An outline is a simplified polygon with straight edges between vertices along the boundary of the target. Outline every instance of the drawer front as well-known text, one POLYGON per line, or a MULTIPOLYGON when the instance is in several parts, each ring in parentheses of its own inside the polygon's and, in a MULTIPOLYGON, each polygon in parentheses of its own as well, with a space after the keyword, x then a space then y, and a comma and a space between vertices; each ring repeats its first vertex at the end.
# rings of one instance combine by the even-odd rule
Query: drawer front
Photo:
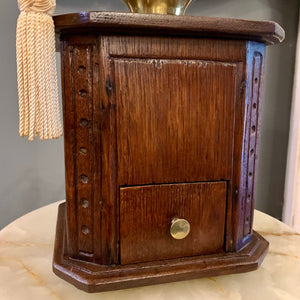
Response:
POLYGON ((121 264, 133 263, 200 255, 223 252, 225 224, 227 184, 224 180, 220 182, 208 182, 177 184, 153 185, 146 186, 124 187, 120 188, 120 254, 121 264), (176 218, 183 219, 189 222, 190 228, 189 234, 184 239, 176 239, 172 237, 170 230, 172 223, 176 218))

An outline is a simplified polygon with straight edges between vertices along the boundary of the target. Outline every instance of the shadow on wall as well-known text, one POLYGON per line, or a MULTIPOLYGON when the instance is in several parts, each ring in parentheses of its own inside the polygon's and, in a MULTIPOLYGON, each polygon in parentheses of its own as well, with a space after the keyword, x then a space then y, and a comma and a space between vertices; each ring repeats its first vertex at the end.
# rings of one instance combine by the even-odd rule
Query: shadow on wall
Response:
POLYGON ((266 63, 265 73, 267 77, 263 96, 264 104, 262 113, 261 152, 259 159, 258 174, 257 196, 256 207, 261 210, 279 219, 282 219, 282 212, 284 197, 284 189, 290 119, 290 114, 293 85, 295 61, 295 53, 297 38, 299 10, 299 6, 298 1, 294 1, 295 9, 291 10, 287 1, 264 0, 263 3, 270 7, 270 19, 275 21, 282 25, 286 33, 285 41, 281 44, 267 48, 266 63), (295 21, 291 22, 292 18, 295 21))
POLYGON ((126 5, 120 0, 109 1, 91 0, 72 0, 71 4, 70 1, 66 0, 57 0, 57 6, 55 14, 59 14, 75 12, 86 11, 124 11, 124 12, 128 11, 128 9, 126 5))
MULTIPOLYGON (((194 0, 190 5, 186 13, 188 15, 200 15, 211 16, 230 17, 239 18, 246 14, 251 16, 251 20, 262 20, 261 16, 263 16, 265 11, 273 10, 282 11, 282 5, 286 5, 286 1, 282 0, 255 0, 249 1, 245 0, 241 1, 233 0, 194 0)), ((98 0, 72 0, 71 5, 69 0, 57 0, 57 5, 56 14, 69 13, 74 12, 98 10, 99 11, 119 11, 128 12, 129 10, 125 3, 121 0, 112 0, 108 1, 98 0)))

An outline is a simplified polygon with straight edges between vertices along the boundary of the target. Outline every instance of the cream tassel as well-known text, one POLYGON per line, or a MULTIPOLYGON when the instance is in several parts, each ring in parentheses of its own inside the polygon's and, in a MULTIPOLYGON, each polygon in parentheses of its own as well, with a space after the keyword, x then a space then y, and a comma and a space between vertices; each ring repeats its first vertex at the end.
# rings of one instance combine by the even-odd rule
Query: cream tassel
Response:
POLYGON ((55 38, 54 25, 52 17, 56 4, 56 0, 18 0, 18 5, 21 12, 18 19, 17 28, 17 42, 16 46, 17 52, 17 69, 18 81, 19 103, 19 132, 21 137, 28 135, 30 141, 39 134, 41 140, 46 139, 59 138, 62 134, 62 130, 59 107, 57 84, 56 64, 55 57, 55 38))

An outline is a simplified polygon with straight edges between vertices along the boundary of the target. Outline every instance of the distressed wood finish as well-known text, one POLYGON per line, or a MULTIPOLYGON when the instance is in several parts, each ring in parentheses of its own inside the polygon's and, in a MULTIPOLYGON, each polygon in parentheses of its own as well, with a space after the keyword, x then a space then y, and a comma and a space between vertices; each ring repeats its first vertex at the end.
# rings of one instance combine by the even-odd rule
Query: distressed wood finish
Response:
POLYGON ((268 247, 268 242, 261 236, 257 233, 253 231, 253 239, 241 251, 230 253, 222 253, 214 255, 207 255, 188 257, 183 258, 141 263, 121 265, 105 265, 95 264, 70 258, 65 251, 67 249, 65 244, 66 240, 65 231, 65 204, 61 204, 59 208, 57 223, 56 237, 53 264, 53 269, 56 274, 74 285, 78 288, 88 292, 93 292, 108 291, 149 285, 166 283, 176 281, 230 274, 249 272, 257 269, 267 253, 268 247))
POLYGON ((227 182, 180 184, 145 186, 120 188, 120 263, 125 264, 201 255, 217 253, 223 252, 224 240, 226 197, 227 189, 227 182), (189 235, 185 238, 181 240, 175 240, 170 234, 170 229, 172 218, 181 218, 186 219, 190 223, 191 229, 189 235))
POLYGON ((117 135, 118 145, 118 186, 140 184, 221 180, 229 180, 227 220, 227 229, 226 247, 227 251, 235 251, 241 248, 243 236, 237 237, 240 224, 240 210, 231 215, 236 190, 232 184, 236 180, 237 187, 242 179, 243 165, 242 161, 245 111, 245 95, 247 75, 247 43, 243 41, 236 41, 201 39, 175 39, 162 37, 156 38, 118 36, 116 37, 103 37, 103 48, 108 50, 107 58, 114 71, 109 78, 114 78, 113 85, 118 103, 117 135), (177 69, 163 72, 166 63, 177 69), (129 71, 133 64, 139 64, 132 72, 129 71), (178 77, 173 74, 182 76, 178 87, 178 77), (205 89, 201 89, 204 80, 206 84, 205 89), (191 81, 186 78, 194 73, 191 81), (173 115, 169 112, 173 107, 173 115), (136 176, 128 179, 126 176, 136 176), (184 69, 190 68, 189 73, 184 69), (140 114, 144 118, 137 118, 140 114), (157 122, 160 116, 161 122, 157 122), (152 164, 146 160, 152 160, 152 164), (142 76, 146 73, 147 77, 142 76))
POLYGON ((235 161, 241 161, 241 168, 233 168, 232 193, 232 201, 228 203, 232 206, 232 215, 231 220, 228 219, 228 225, 227 229, 232 237, 232 244, 228 245, 228 250, 233 251, 240 249, 246 245, 251 240, 254 206, 254 187, 256 170, 255 165, 258 154, 258 138, 260 126, 261 94, 261 89, 263 78, 263 70, 265 49, 264 45, 254 42, 247 42, 247 65, 245 86, 243 90, 244 95, 243 98, 242 112, 238 112, 237 116, 242 116, 244 126, 236 125, 235 143, 238 147, 235 146, 235 161), (229 229, 229 221, 232 225, 232 230, 229 229))
MULTIPOLYGON (((103 48, 108 50, 107 58, 114 67, 115 73, 114 85, 119 103, 117 106, 118 114, 117 126, 118 130, 118 144, 123 146, 118 147, 118 185, 142 184, 207 180, 229 180, 227 220, 227 230, 226 247, 227 251, 236 251, 244 245, 241 241, 245 237, 236 235, 240 225, 240 212, 236 210, 232 216, 231 211, 234 207, 236 190, 232 184, 235 175, 238 187, 241 179, 242 160, 245 108, 245 96, 247 73, 246 69, 247 43, 243 41, 221 40, 203 39, 192 39, 157 37, 146 37, 111 36, 101 38, 103 42, 103 48), (165 76, 162 80, 157 79, 166 61, 182 73, 175 73, 171 70, 164 72, 165 76), (166 147, 161 151, 153 149, 153 144, 158 148, 155 138, 159 139, 163 145, 167 139, 166 147), (138 147, 132 146, 129 154, 132 158, 128 157, 128 148, 131 141, 146 141, 138 147), (184 72, 184 68, 196 69, 192 82, 187 80, 187 74, 191 76, 192 72, 184 72), (211 106, 210 114, 203 115, 202 104, 211 106), (217 131, 212 131, 215 127, 216 112, 221 125, 217 131), (139 68, 135 68, 134 72, 130 73, 130 66, 134 64, 139 64, 139 68), (209 142, 214 136, 216 143, 213 148, 209 142), (203 83, 201 76, 205 77, 205 89, 200 90, 203 83), (206 168, 202 167, 210 156, 211 159, 206 168), (169 122, 157 122, 158 116, 169 122), (152 160, 154 164, 147 164, 145 157, 152 160), (140 72, 145 65, 152 69, 140 72), (181 75, 180 86, 178 86, 178 77, 173 74, 181 75), (125 176, 135 176, 136 182, 128 178, 125 176), (177 88, 181 91, 177 94, 172 92, 177 88), (139 105, 141 101, 138 95, 142 95, 143 104, 139 105), (169 111, 173 106, 173 119, 169 111), (178 142, 184 149, 178 150, 178 142), (162 113, 150 114, 154 110, 162 113), (140 113, 144 118, 136 118, 140 113), (169 172, 173 172, 172 176, 166 176, 169 172), (203 159, 198 158, 202 151, 203 159), (133 166, 133 171, 127 171, 133 166), (187 131, 187 124, 191 126, 187 131), (136 130, 142 126, 143 130, 136 130), (235 148, 233 141, 237 141, 235 148), (183 140, 184 134, 188 137, 183 140), (130 164, 131 160, 137 163, 130 164), (153 168, 152 173, 148 166, 153 168), (144 73, 148 74, 145 79, 144 73), (226 85, 227 89, 221 88, 226 85), (182 133, 180 137, 180 128, 182 133)), ((209 106, 203 109, 208 111, 209 106)))
POLYGON ((69 76, 63 77, 63 90, 70 89, 70 93, 64 93, 64 118, 66 173, 66 187, 67 193, 66 198, 68 203, 67 216, 69 216, 69 226, 68 230, 70 238, 69 248, 72 255, 91 261, 93 260, 94 252, 94 235, 98 232, 93 230, 94 222, 93 218, 94 208, 94 198, 95 184, 94 180, 95 173, 94 169, 95 165, 95 148, 94 141, 95 135, 93 131, 93 85, 94 81, 93 62, 93 55, 96 49, 93 39, 85 37, 80 43, 69 45, 65 43, 61 46, 65 49, 65 56, 63 57, 63 72, 69 76))
POLYGON ((132 185, 156 183, 206 181, 213 180, 230 180, 231 176, 234 109, 237 80, 236 75, 238 69, 236 64, 197 60, 175 60, 143 59, 123 60, 114 60, 115 69, 117 108, 118 118, 117 122, 118 140, 118 177, 120 185, 132 185))
POLYGON ((245 41, 220 39, 216 41, 217 40, 206 38, 188 38, 177 37, 175 40, 173 37, 157 36, 159 37, 118 35, 119 36, 101 36, 103 43, 103 47, 110 53, 108 58, 115 59, 129 58, 160 59, 179 59, 196 60, 228 62, 235 63, 241 61, 245 61, 246 55, 245 41))
POLYGON ((268 21, 255 21, 193 16, 176 16, 153 14, 137 14, 114 12, 83 12, 57 16, 54 18, 57 32, 62 32, 75 30, 88 31, 92 29, 108 33, 118 34, 119 33, 132 34, 155 35, 191 36, 250 40, 273 44, 280 42, 284 39, 285 35, 284 31, 277 23, 268 21))
POLYGON ((58 275, 87 291, 97 291, 254 270, 260 263, 269 244, 252 231, 254 200, 255 173, 260 123, 261 96, 265 43, 280 42, 285 34, 277 23, 196 17, 175 17, 93 12, 54 17, 57 28, 61 35, 62 79, 64 123, 66 182, 66 207, 60 206, 53 268, 58 275), (189 220, 192 230, 189 236, 180 241, 173 240, 168 232, 171 219, 175 216, 189 220))

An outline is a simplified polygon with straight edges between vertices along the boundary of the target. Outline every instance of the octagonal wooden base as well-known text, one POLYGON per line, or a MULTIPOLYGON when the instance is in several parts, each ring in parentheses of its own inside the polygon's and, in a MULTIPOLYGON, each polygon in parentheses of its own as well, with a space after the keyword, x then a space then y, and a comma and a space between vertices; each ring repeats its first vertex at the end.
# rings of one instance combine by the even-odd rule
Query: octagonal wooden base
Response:
POLYGON ((99 265, 70 258, 66 252, 65 233, 65 202, 59 206, 53 264, 53 269, 54 273, 63 279, 74 285, 78 288, 88 292, 96 292, 114 290, 170 282, 229 274, 246 272, 254 270, 258 268, 267 252, 269 243, 255 231, 251 242, 239 252, 214 255, 198 256, 135 264, 121 265, 99 265))

